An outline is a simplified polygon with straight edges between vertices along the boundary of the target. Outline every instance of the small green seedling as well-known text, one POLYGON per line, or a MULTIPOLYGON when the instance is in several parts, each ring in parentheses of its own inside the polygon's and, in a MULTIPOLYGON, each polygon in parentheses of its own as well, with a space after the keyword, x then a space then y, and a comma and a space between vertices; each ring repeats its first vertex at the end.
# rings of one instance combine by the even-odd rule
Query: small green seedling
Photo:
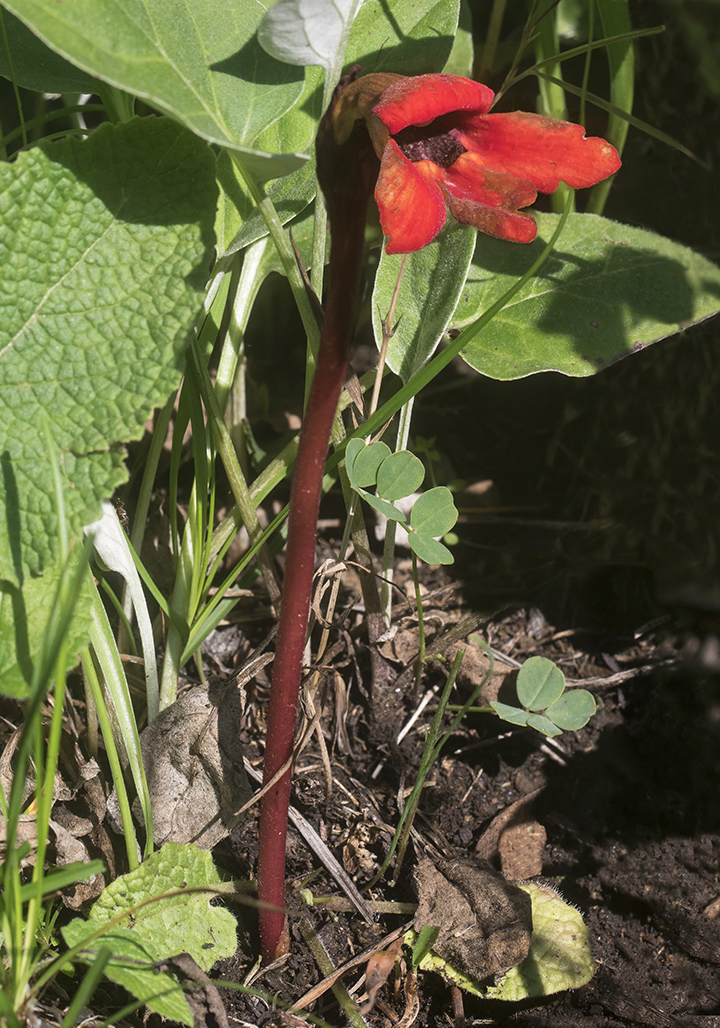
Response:
POLYGON ((516 689, 521 708, 495 701, 490 702, 492 707, 501 719, 518 725, 530 727, 549 737, 560 735, 564 731, 577 730, 585 726, 596 709, 595 699, 587 690, 579 689, 566 690, 564 673, 551 661, 538 655, 527 660, 518 673, 516 689))
POLYGON ((428 564, 451 564, 454 560, 453 553, 438 539, 450 532, 457 520, 458 513, 451 491, 443 486, 431 488, 418 497, 408 517, 395 503, 417 492, 425 477, 425 469, 418 457, 406 450, 393 453, 382 440, 369 444, 360 439, 351 439, 346 450, 346 466, 351 485, 367 503, 384 516, 401 524, 408 534, 408 541, 413 553, 428 564), (376 487, 376 495, 367 491, 371 487, 376 487))

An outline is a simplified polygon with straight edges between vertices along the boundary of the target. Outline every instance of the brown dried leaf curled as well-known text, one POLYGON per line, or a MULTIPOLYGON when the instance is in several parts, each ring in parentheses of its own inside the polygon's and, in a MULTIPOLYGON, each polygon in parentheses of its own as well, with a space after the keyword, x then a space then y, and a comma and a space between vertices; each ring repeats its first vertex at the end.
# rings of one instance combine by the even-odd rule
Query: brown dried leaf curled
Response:
POLYGON ((532 929, 531 899, 523 890, 508 882, 488 865, 474 860, 460 859, 441 861, 435 864, 426 857, 420 857, 416 871, 419 901, 414 926, 418 933, 425 926, 440 927, 440 933, 433 947, 434 952, 470 978, 480 982, 489 976, 501 974, 520 963, 528 954, 532 929))

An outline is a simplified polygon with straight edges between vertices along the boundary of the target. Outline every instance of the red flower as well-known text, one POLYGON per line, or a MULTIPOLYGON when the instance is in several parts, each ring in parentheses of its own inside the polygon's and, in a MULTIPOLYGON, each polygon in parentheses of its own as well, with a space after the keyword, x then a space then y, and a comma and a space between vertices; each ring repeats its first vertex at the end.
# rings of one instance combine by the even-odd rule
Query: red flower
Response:
POLYGON ((534 202, 538 192, 551 193, 562 181, 574 188, 588 187, 615 173, 621 165, 616 149, 599 137, 586 138, 582 126, 530 113, 488 113, 495 94, 487 86, 462 77, 433 73, 409 78, 377 74, 356 80, 340 98, 335 122, 343 136, 349 135, 350 121, 363 116, 381 164, 375 194, 389 254, 417 251, 432 241, 444 226, 447 209, 459 223, 471 225, 492 236, 515 242, 532 242, 537 231, 533 217, 519 211, 534 202))

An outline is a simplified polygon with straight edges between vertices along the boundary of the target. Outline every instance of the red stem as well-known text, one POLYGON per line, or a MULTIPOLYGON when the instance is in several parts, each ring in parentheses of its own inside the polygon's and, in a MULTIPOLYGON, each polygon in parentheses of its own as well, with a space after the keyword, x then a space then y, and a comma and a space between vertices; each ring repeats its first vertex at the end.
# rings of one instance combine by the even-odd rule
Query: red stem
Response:
MULTIPOLYGON (((315 563, 317 523, 325 461, 333 423, 346 373, 361 266, 367 202, 375 168, 367 176, 367 161, 355 153, 355 168, 347 158, 333 168, 344 180, 341 186, 330 191, 322 183, 328 200, 331 234, 330 272, 326 312, 322 329, 315 373, 300 436, 291 489, 285 576, 269 705, 263 782, 268 783, 291 758, 315 563)), ((258 892, 260 900, 278 909, 259 911, 262 954, 266 964, 287 951, 289 944, 284 911, 286 833, 292 770, 291 766, 261 800, 258 866, 258 892)))

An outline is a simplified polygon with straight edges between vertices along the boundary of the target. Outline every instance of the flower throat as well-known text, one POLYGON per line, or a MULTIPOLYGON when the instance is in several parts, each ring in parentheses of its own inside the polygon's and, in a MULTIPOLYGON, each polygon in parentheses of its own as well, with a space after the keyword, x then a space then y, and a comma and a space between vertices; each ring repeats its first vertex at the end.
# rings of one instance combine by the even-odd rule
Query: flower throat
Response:
POLYGON ((404 156, 413 163, 424 160, 429 160, 441 168, 448 168, 467 150, 453 135, 446 133, 429 134, 429 127, 409 126, 396 134, 394 138, 404 156))

